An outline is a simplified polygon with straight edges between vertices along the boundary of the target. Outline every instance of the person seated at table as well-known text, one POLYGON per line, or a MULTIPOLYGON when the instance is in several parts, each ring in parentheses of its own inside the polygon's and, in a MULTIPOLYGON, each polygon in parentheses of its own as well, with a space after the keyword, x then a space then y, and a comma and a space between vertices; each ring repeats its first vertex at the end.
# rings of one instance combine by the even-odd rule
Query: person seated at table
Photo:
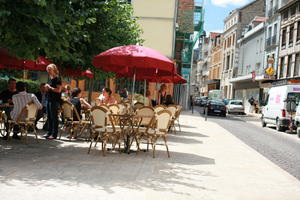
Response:
POLYGON ((123 99, 127 99, 128 95, 128 92, 126 88, 124 88, 120 90, 119 93, 120 97, 123 99))
MULTIPOLYGON (((83 98, 82 97, 82 93, 80 88, 76 88, 72 90, 71 98, 71 102, 74 106, 76 109, 78 113, 80 118, 81 118, 81 110, 83 109, 87 110, 92 108, 92 106, 83 98)), ((75 121, 79 121, 81 119, 78 119, 76 114, 74 112, 73 116, 73 120, 75 121)))
MULTIPOLYGON (((36 119, 36 125, 38 121, 46 114, 47 104, 47 89, 45 85, 47 84, 45 83, 41 83, 39 88, 39 92, 36 92, 35 94, 37 98, 42 105, 43 107, 42 109, 38 111, 36 119)), ((43 130, 47 130, 48 125, 46 124, 48 124, 48 120, 44 123, 43 130)))
POLYGON ((112 91, 108 88, 103 88, 102 93, 99 97, 100 103, 103 104, 115 104, 116 102, 116 101, 113 95, 112 96, 112 91))
POLYGON ((64 99, 69 100, 72 98, 72 87, 69 85, 65 85, 62 89, 62 98, 66 98, 64 99))
POLYGON ((158 90, 157 102, 158 106, 160 104, 165 104, 167 92, 167 88, 166 84, 162 84, 160 87, 159 92, 158 90))
POLYGON ((0 94, 0 100, 2 100, 2 103, 5 104, 7 103, 12 104, 12 96, 16 94, 17 94, 16 85, 16 80, 12 78, 11 77, 8 81, 8 87, 7 89, 2 91, 0 94))
MULTIPOLYGON (((19 93, 12 96, 12 101, 14 105, 13 109, 10 114, 11 119, 15 121, 18 119, 19 115, 22 111, 25 106, 30 102, 34 102, 38 107, 38 109, 42 109, 43 106, 42 105, 34 94, 26 92, 26 86, 24 82, 20 81, 16 83, 16 88, 18 92, 19 93)), ((17 127, 14 127, 14 133, 13 138, 18 138, 17 134, 19 130, 18 129, 17 127)), ((23 117, 25 117, 24 115, 23 117)), ((24 120, 23 118, 22 120, 24 120)))
MULTIPOLYGON (((0 99, 2 102, 2 104, 8 104, 12 105, 12 96, 18 93, 16 89, 16 80, 12 78, 11 77, 8 81, 7 89, 3 90, 0 94, 0 99)), ((13 108, 8 106, 3 109, 8 119, 9 118, 10 120, 10 113, 12 109, 13 108)), ((6 131, 7 132, 9 127, 8 123, 5 123, 6 131)), ((4 137, 4 139, 7 139, 7 137, 4 137)))

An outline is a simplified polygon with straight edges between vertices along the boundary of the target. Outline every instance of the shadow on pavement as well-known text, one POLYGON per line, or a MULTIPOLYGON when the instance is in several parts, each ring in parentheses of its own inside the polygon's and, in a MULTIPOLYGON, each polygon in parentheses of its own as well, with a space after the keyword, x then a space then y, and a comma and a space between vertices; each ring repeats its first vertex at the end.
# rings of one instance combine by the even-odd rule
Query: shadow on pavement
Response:
MULTIPOLYGON (((33 137, 28 137, 28 144, 25 144, 20 141, 12 140, 8 142, 0 140, 0 180, 2 184, 14 186, 15 181, 24 183, 33 186, 57 187, 56 183, 68 186, 78 186, 78 184, 85 184, 105 191, 108 193, 114 193, 114 187, 121 187, 141 191, 146 188, 158 191, 163 191, 167 190, 179 194, 184 194, 186 193, 176 191, 174 185, 180 185, 197 189, 215 191, 195 183, 197 182, 196 177, 207 176, 216 177, 207 171, 199 170, 192 166, 203 165, 215 165, 215 159, 197 155, 192 152, 188 153, 172 151, 172 145, 169 146, 171 158, 168 158, 164 146, 157 147, 156 158, 152 159, 152 151, 126 154, 115 152, 108 152, 106 157, 103 157, 100 150, 100 144, 87 155, 87 151, 89 143, 85 142, 69 142, 58 140, 51 140, 39 139, 40 143, 36 143, 33 137)), ((201 141, 189 138, 181 137, 190 134, 196 137, 198 133, 183 132, 176 135, 171 135, 169 138, 171 143, 175 143, 179 142, 188 144, 201 143, 201 141)))

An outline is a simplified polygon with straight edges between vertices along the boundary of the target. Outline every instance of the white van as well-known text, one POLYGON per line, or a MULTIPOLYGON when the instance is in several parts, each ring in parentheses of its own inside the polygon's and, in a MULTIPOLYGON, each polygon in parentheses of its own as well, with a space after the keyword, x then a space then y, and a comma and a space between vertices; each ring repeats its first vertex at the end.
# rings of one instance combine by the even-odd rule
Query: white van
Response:
POLYGON ((262 110, 262 126, 264 127, 268 124, 272 124, 276 125, 276 130, 281 131, 285 130, 290 124, 290 119, 289 121, 290 116, 288 112, 287 113, 286 101, 291 99, 295 99, 297 103, 298 101, 299 103, 300 95, 300 84, 289 84, 287 85, 275 86, 270 89, 268 95, 265 105, 262 110))
POLYGON ((300 105, 298 105, 296 109, 296 114, 294 118, 294 123, 298 137, 300 138, 300 105))

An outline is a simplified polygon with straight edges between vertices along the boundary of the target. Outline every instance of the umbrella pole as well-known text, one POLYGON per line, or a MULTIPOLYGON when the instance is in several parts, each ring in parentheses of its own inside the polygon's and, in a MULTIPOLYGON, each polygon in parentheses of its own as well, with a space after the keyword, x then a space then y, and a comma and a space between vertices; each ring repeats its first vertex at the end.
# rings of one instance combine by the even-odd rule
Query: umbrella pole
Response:
POLYGON ((131 99, 132 107, 134 105, 133 100, 134 96, 135 84, 136 79, 135 81, 136 77, 136 70, 134 73, 133 80, 132 93, 131 99))
POLYGON ((146 103, 146 80, 144 80, 144 106, 146 103))

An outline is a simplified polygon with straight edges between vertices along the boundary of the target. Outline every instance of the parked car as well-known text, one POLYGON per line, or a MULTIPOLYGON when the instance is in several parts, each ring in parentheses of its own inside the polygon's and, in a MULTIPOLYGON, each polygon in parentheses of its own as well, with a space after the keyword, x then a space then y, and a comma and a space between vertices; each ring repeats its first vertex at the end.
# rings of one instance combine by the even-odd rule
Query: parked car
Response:
POLYGON ((242 100, 230 100, 227 105, 227 112, 228 114, 233 113, 241 114, 245 114, 243 102, 242 100))
POLYGON ((225 105, 228 105, 229 101, 233 99, 226 99, 226 98, 222 100, 225 105))
MULTIPOLYGON (((226 108, 225 104, 221 101, 215 100, 209 100, 206 105, 205 108, 207 107, 208 115, 213 114, 215 114, 226 117, 226 108)), ((205 114, 205 110, 207 109, 204 109, 203 113, 205 114)))
POLYGON ((277 86, 273 87, 269 90, 267 99, 264 106, 262 110, 262 115, 261 120, 263 128, 264 127, 268 124, 272 124, 276 125, 276 130, 281 131, 283 131, 290 127, 291 123, 291 118, 294 113, 289 111, 290 109, 288 105, 287 107, 287 102, 288 102, 293 99, 297 102, 299 101, 300 97, 300 84, 286 84, 288 85, 277 86))
POLYGON ((202 95, 201 100, 199 105, 201 106, 205 106, 207 104, 208 98, 207 96, 203 96, 202 95))
POLYGON ((201 101, 201 97, 195 97, 194 101, 194 105, 200 105, 201 101))
POLYGON ((294 117, 294 125, 296 129, 297 135, 300 139, 300 106, 299 103, 296 109, 296 113, 294 117))

